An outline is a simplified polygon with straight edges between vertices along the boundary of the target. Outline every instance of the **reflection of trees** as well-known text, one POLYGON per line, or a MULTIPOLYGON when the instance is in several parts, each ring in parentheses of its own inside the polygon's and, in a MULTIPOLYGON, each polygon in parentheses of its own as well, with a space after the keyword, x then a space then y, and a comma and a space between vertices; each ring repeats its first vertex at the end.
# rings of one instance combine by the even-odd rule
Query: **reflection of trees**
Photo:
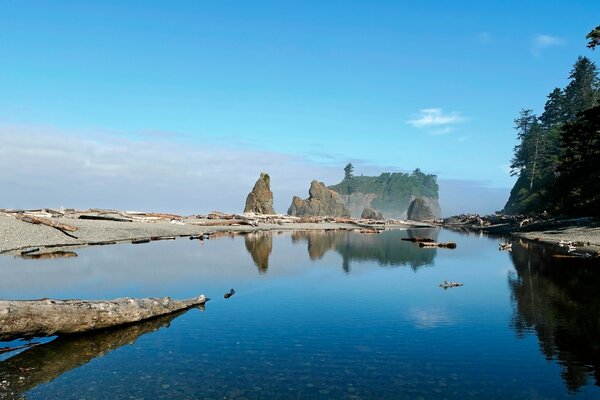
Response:
POLYGON ((8 385, 0 385, 0 399, 22 399, 23 393, 41 384, 49 382, 71 370, 77 368, 126 344, 133 344, 137 338, 147 333, 155 331, 162 327, 168 327, 170 322, 185 311, 179 312, 124 327, 77 335, 68 335, 60 337, 48 343, 30 348, 0 363, 0 382, 7 381, 8 385))
POLYGON ((308 243, 309 257, 313 260, 321 258, 327 251, 332 249, 338 252, 343 258, 343 268, 347 273, 350 269, 350 261, 375 261, 384 266, 410 265, 414 270, 421 266, 432 264, 437 253, 437 249, 423 249, 414 243, 402 241, 402 238, 413 237, 429 237, 437 240, 438 233, 437 229, 410 229, 408 230, 393 230, 374 235, 367 235, 349 231, 312 231, 294 232, 291 239, 295 243, 305 239, 308 243))
POLYGON ((269 257, 271 253, 273 244, 272 236, 272 232, 252 232, 245 235, 245 245, 260 273, 266 273, 268 269, 268 265, 269 257))
POLYGON ((556 359, 563 368, 562 377, 570 390, 576 390, 585 385, 592 375, 596 384, 600 387, 600 295, 598 289, 600 285, 599 265, 590 260, 554 258, 552 248, 534 243, 513 243, 511 257, 517 271, 517 276, 510 276, 509 282, 515 307, 515 313, 511 325, 521 338, 528 332, 535 332, 539 340, 541 352, 549 359, 556 359))

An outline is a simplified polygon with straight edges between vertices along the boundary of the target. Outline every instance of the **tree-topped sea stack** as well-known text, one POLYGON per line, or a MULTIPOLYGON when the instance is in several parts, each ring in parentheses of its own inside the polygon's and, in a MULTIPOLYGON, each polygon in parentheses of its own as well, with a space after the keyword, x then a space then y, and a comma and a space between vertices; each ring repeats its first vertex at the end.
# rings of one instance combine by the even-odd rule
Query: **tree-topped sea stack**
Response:
POLYGON ((265 173, 261 173, 252 190, 247 197, 244 212, 252 212, 258 214, 275 214, 273 207, 273 194, 270 189, 270 179, 269 175, 265 173))
POLYGON ((438 191, 437 176, 424 173, 417 169, 410 173, 383 173, 378 176, 354 176, 352 164, 348 164, 344 170, 344 179, 339 183, 328 188, 340 194, 340 198, 353 217, 357 218, 362 216, 363 209, 371 209, 382 214, 384 218, 405 219, 409 205, 416 198, 424 199, 433 212, 436 218, 441 216, 441 212, 438 200, 438 191))
POLYGON ((347 209, 337 193, 329 189, 321 182, 314 180, 311 184, 309 191, 309 198, 304 200, 294 195, 292 203, 288 210, 288 214, 294 216, 320 216, 343 217, 350 217, 350 213, 347 209))

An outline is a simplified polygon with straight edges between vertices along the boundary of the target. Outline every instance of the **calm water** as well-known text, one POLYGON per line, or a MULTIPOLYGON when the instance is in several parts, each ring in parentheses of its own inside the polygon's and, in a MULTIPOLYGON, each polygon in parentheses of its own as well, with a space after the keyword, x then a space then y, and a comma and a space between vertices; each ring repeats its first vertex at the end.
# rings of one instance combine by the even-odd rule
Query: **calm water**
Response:
POLYGON ((186 239, 140 245, 117 245, 76 250, 78 257, 49 260, 26 260, 0 256, 0 298, 19 299, 46 297, 67 298, 98 298, 162 296, 191 297, 203 293, 212 299, 203 311, 198 309, 129 327, 71 338, 60 338, 19 353, 0 355, 0 380, 9 375, 12 388, 29 399, 262 399, 293 398, 326 399, 459 398, 600 398, 600 266, 586 261, 569 262, 551 257, 554 249, 515 243, 513 253, 498 252, 498 239, 455 234, 446 230, 388 231, 379 235, 337 232, 255 234, 207 240, 204 244, 186 239), (412 235, 458 242, 457 250, 424 249, 400 239, 412 235), (443 280, 461 281, 465 286, 444 290, 437 286, 443 280), (232 287, 238 292, 225 301, 222 295, 232 287))

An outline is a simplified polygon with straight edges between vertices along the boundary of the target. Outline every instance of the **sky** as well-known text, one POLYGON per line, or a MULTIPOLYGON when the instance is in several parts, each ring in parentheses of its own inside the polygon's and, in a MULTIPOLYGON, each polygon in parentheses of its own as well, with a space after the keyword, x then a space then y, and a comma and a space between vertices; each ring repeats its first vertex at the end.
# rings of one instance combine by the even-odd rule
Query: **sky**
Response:
POLYGON ((246 195, 262 171, 270 173, 276 211, 285 213, 293 195, 304 197, 313 178, 331 185, 341 181, 345 164, 352 161, 356 174, 377 175, 383 172, 409 172, 417 168, 438 175, 443 215, 465 212, 490 213, 503 208, 515 179, 507 170, 517 138, 512 123, 522 107, 542 111, 546 96, 554 87, 564 87, 576 57, 583 54, 598 63, 599 55, 586 48, 585 34, 600 23, 600 2, 589 1, 421 2, 387 1, 101 1, 0 1, 0 186, 0 208, 90 207, 194 213, 242 211, 246 195))

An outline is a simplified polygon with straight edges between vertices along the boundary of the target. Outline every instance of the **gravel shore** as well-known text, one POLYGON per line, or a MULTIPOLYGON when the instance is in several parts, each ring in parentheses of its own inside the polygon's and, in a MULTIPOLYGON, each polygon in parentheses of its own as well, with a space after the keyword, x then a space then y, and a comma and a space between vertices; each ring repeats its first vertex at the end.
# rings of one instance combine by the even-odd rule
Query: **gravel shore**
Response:
POLYGON ((600 249, 600 224, 596 223, 592 223, 587 225, 583 226, 577 224, 561 226, 560 228, 556 228, 534 231, 513 233, 513 236, 530 240, 538 241, 551 244, 556 244, 560 242, 572 242, 576 243, 585 250, 597 253, 600 249))
MULTIPOLYGON (((157 240, 174 237, 179 237, 209 235, 216 235, 220 232, 249 232, 263 230, 315 230, 338 229, 357 229, 357 225, 349 224, 328 222, 312 223, 287 223, 283 224, 269 223, 260 223, 256 226, 245 225, 233 226, 225 224, 229 221, 223 221, 223 226, 202 226, 203 221, 215 224, 215 220, 204 220, 196 218, 185 218, 175 223, 167 221, 141 222, 125 222, 88 220, 68 218, 51 218, 54 221, 77 227, 78 231, 72 232, 77 238, 73 238, 50 226, 27 223, 9 215, 0 215, 0 254, 11 255, 16 255, 27 249, 40 248, 39 252, 63 250, 86 246, 143 240, 157 240)), ((400 224, 396 225, 386 225, 386 228, 407 228, 420 226, 415 224, 400 224)))

